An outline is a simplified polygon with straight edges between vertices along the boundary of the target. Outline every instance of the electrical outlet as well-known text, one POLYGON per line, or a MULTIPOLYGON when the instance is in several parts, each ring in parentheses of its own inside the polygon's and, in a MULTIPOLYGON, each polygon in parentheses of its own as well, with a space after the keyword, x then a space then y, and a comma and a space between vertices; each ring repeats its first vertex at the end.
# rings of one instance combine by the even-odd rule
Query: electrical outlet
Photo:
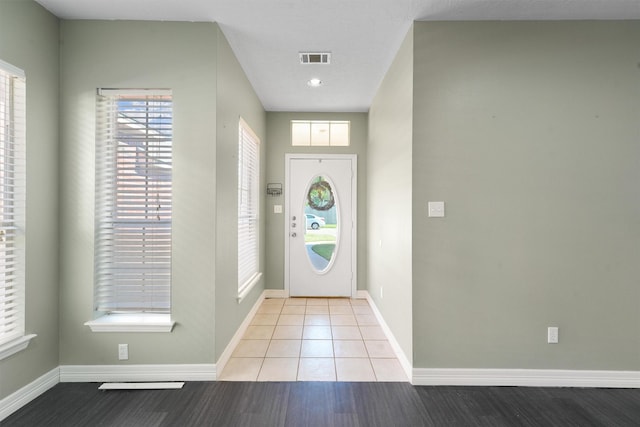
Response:
POLYGON ((558 327, 548 327, 548 334, 547 338, 549 344, 557 344, 559 341, 559 332, 558 327))
POLYGON ((118 346, 118 350, 119 360, 128 360, 129 356, 128 351, 128 344, 119 344, 118 346))

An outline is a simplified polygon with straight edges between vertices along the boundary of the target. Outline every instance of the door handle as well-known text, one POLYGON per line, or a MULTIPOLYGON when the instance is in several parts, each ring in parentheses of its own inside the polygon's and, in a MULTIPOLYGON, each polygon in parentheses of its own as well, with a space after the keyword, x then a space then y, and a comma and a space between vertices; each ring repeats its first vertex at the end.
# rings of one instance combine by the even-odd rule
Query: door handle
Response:
POLYGON ((294 231, 292 234, 291 232, 291 237, 294 237, 294 239, 297 235, 294 231))

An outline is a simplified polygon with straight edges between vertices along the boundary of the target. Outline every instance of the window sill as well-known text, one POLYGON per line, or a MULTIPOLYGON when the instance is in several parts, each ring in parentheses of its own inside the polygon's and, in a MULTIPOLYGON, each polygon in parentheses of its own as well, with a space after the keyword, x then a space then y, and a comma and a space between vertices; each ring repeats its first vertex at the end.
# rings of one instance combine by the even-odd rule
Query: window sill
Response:
POLYGON ((263 273, 257 273, 244 285, 238 293, 237 300, 238 304, 240 304, 243 300, 251 291, 255 286, 261 280, 262 274, 263 273))
POLYGON ((37 336, 36 334, 30 334, 15 339, 4 344, 0 345, 0 360, 6 359, 14 354, 27 348, 31 340, 37 336))
POLYGON ((164 332, 171 332, 175 324, 171 319, 170 314, 162 314, 142 313, 140 314, 112 314, 104 315, 94 320, 84 323, 90 328, 92 332, 164 332))

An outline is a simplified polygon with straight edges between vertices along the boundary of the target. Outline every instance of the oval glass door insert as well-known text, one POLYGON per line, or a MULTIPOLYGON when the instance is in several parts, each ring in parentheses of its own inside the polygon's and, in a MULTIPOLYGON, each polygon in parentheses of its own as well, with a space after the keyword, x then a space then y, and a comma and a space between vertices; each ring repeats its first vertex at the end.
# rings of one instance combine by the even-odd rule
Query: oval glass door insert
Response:
POLYGON ((312 268, 318 274, 326 273, 331 267, 336 256, 340 229, 339 225, 338 200, 334 192, 335 188, 329 178, 323 175, 318 175, 312 179, 307 188, 304 206, 304 213, 306 218, 305 237, 305 249, 312 268))

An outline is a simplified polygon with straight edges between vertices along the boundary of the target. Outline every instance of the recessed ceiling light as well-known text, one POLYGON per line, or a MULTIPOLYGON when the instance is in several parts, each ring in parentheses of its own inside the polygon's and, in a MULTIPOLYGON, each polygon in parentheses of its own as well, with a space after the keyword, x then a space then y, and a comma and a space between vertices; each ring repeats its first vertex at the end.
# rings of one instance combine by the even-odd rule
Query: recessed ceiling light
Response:
POLYGON ((321 80, 317 78, 312 78, 307 82, 308 86, 313 87, 318 87, 322 85, 323 84, 322 80, 321 80))

